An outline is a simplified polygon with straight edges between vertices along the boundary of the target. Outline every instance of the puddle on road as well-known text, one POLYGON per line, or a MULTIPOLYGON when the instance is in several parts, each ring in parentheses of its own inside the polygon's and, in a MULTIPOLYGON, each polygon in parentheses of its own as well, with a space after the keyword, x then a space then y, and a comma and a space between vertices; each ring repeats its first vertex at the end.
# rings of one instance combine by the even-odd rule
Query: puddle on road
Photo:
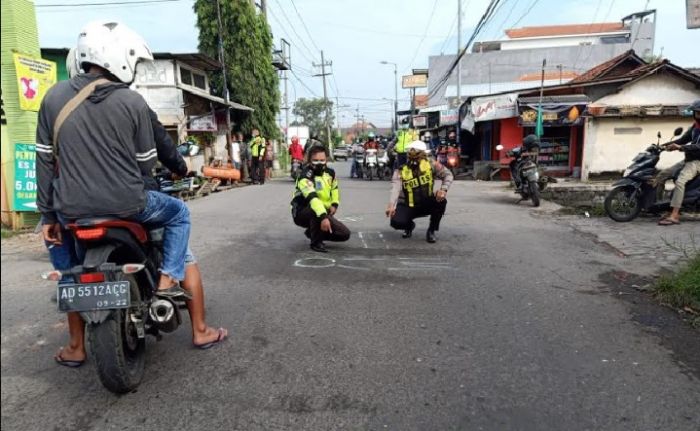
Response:
POLYGON ((643 326, 647 333, 658 337, 660 344, 671 351, 673 360, 677 363, 683 372, 700 379, 700 331, 691 327, 689 323, 682 320, 675 311, 659 304, 648 292, 640 291, 638 288, 653 284, 654 279, 618 270, 604 272, 598 277, 614 297, 624 301, 628 304, 632 320, 643 326))

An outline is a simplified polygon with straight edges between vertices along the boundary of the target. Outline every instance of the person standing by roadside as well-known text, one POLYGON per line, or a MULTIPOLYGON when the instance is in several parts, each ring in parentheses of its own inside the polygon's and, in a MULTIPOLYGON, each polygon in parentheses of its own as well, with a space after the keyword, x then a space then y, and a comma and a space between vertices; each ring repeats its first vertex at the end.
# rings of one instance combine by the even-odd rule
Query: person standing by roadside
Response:
POLYGON ((272 177, 272 172, 274 156, 273 144, 270 140, 266 140, 265 147, 265 178, 271 181, 272 177))
POLYGON ((232 162, 233 168, 241 170, 241 142, 238 138, 238 135, 232 134, 231 139, 232 150, 231 148, 232 156, 232 162))
POLYGON ((257 129, 253 129, 252 134, 252 139, 250 143, 250 151, 252 160, 251 167, 252 170, 251 175, 254 184, 264 184, 265 177, 263 165, 264 164, 265 146, 265 141, 257 129))

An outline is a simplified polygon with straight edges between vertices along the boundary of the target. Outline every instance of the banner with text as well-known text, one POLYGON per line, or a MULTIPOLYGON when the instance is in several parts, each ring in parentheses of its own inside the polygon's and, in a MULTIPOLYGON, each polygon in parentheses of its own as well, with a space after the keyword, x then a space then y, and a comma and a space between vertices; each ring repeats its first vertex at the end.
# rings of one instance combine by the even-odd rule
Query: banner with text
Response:
POLYGON ((17 143, 15 146, 15 177, 13 199, 13 207, 15 211, 36 211, 36 189, 37 191, 36 180, 35 145, 29 144, 17 143))
POLYGON ((19 97, 20 110, 34 111, 38 111, 40 107, 42 100, 49 88, 55 84, 57 80, 57 74, 56 63, 49 61, 17 53, 13 54, 16 72, 19 97))

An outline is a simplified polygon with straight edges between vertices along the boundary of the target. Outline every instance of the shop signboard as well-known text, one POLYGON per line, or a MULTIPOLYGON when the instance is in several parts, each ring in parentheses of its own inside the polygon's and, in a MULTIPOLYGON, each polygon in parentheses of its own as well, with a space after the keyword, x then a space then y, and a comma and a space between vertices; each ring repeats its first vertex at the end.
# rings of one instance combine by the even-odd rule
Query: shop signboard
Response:
POLYGON ((402 88, 406 89, 409 88, 422 88, 427 87, 428 83, 428 75, 422 74, 415 74, 413 75, 406 75, 402 77, 402 88))
POLYGON ((473 99, 471 103, 471 111, 475 122, 487 121, 508 118, 512 118, 517 116, 516 103, 518 96, 517 92, 508 94, 489 97, 481 97, 473 99))
POLYGON ((427 117, 424 115, 418 115, 413 117, 413 123, 414 127, 416 127, 425 128, 427 124, 427 117))
POLYGON ((458 109, 448 109, 446 110, 441 110, 440 112, 439 121, 440 125, 454 125, 458 123, 459 113, 458 109))
POLYGON ((15 175, 13 199, 13 208, 17 211, 36 211, 36 192, 37 188, 36 183, 36 161, 35 144, 16 143, 15 148, 15 175))
POLYGON ((203 116, 194 118, 190 121, 189 131, 217 131, 217 125, 216 118, 211 114, 203 116))
POLYGON ((30 111, 39 111, 43 98, 50 87, 56 83, 57 79, 56 63, 42 59, 18 53, 13 53, 14 64, 16 72, 19 97, 19 106, 21 110, 30 111))
POLYGON ((700 0, 686 0, 687 29, 696 29, 700 28, 700 0))
MULTIPOLYGON (((560 126, 575 126, 583 124, 584 119, 580 114, 585 111, 586 105, 556 104, 542 104, 543 114, 543 125, 547 127, 560 126)), ((538 108, 537 104, 518 105, 519 113, 518 122, 521 127, 536 127, 537 119, 537 112, 538 108)))

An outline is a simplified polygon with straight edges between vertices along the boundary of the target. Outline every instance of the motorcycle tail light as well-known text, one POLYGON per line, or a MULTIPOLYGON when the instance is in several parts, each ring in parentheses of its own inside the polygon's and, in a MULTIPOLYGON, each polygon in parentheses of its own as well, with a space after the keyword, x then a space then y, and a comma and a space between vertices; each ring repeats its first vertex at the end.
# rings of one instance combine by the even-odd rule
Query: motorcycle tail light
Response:
POLYGON ((130 264, 124 264, 122 267, 122 272, 125 274, 132 274, 140 271, 145 268, 145 265, 141 264, 132 263, 130 264))
POLYGON ((61 272, 57 270, 53 270, 53 271, 46 272, 41 275, 42 279, 52 281, 59 282, 62 278, 62 274, 61 272))
POLYGON ((76 237, 81 240, 94 240, 99 239, 105 236, 107 232, 107 229, 103 227, 97 227, 99 228, 80 229, 75 232, 76 237))
POLYGON ((105 281, 105 277, 104 273, 100 272, 94 272, 90 273, 84 273, 79 275, 79 279, 81 283, 96 283, 105 281))

